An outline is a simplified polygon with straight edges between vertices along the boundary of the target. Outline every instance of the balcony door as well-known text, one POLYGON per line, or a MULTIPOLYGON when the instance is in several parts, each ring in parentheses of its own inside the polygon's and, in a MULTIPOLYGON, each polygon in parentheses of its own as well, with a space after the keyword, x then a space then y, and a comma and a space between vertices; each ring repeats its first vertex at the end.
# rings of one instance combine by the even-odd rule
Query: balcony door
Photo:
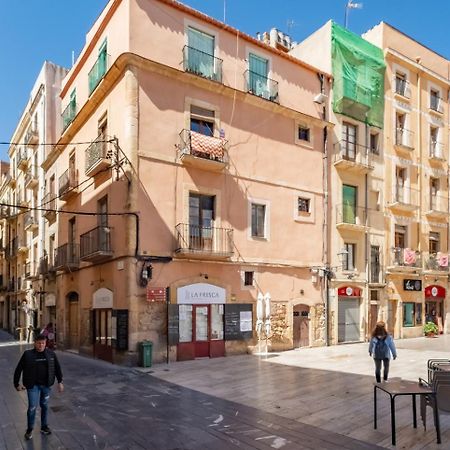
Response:
POLYGON ((188 30, 188 70, 202 76, 213 79, 214 77, 214 53, 215 41, 214 36, 212 36, 196 29, 189 27, 188 30))
POLYGON ((356 158, 357 133, 357 126, 344 122, 342 129, 342 157, 353 162, 356 158))
POLYGON ((343 215, 344 223, 356 224, 357 210, 357 187, 349 185, 343 185, 343 215))
POLYGON ((99 246, 98 250, 103 251, 109 251, 109 238, 108 215, 108 200, 107 195, 98 201, 98 224, 99 228, 98 237, 98 244, 99 246))
POLYGON ((70 219, 68 223, 68 245, 67 254, 65 255, 67 258, 66 262, 67 264, 75 262, 76 258, 76 251, 75 247, 76 239, 76 219, 75 217, 71 219, 70 219))
POLYGON ((268 60, 264 58, 258 56, 254 54, 249 54, 249 91, 255 94, 264 98, 269 98, 268 87, 268 60))
POLYGON ((190 249, 202 251, 213 251, 213 240, 214 210, 215 197, 198 194, 190 194, 189 199, 189 235, 190 249))
POLYGON ((437 201, 439 189, 439 179, 437 178, 430 177, 430 203, 429 201, 430 206, 430 210, 437 210, 438 208, 437 201))
POLYGON ((396 196, 395 200, 398 202, 402 203, 406 203, 406 169, 401 167, 396 167, 396 196))

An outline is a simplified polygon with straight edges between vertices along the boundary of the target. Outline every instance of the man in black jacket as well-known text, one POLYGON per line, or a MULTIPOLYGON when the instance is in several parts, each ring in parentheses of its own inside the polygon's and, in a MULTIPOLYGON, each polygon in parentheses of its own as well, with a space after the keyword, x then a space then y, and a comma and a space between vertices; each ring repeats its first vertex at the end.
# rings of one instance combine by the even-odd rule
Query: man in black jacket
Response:
POLYGON ((64 389, 62 379, 63 377, 60 365, 55 353, 51 350, 46 348, 46 336, 40 335, 35 338, 33 349, 24 351, 14 373, 14 385, 17 391, 27 389, 28 400, 27 421, 27 429, 25 435, 26 440, 31 439, 34 425, 37 406, 40 405, 41 411, 41 433, 47 435, 52 433, 47 423, 48 405, 51 387, 54 384, 55 376, 58 381, 58 391, 62 393, 64 389), (21 373, 23 385, 19 384, 21 373))

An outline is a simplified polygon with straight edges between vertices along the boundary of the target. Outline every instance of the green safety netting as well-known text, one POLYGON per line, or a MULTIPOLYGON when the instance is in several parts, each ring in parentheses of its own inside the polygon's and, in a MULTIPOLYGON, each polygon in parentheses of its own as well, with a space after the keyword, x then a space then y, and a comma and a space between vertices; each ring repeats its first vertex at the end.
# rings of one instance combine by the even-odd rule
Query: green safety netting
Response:
POLYGON ((333 110, 337 113, 343 114, 379 128, 383 128, 384 106, 384 82, 385 64, 382 50, 332 21, 332 68, 334 79, 333 110))

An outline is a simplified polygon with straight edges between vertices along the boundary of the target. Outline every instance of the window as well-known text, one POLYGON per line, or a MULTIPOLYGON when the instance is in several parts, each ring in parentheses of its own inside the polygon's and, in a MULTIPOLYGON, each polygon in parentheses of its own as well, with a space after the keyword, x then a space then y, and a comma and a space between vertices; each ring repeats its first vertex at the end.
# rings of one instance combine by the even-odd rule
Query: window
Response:
POLYGON ((404 303, 403 306, 403 326, 406 327, 413 327, 415 324, 415 303, 404 303))
POLYGON ((249 66, 248 87, 248 92, 267 99, 271 97, 268 84, 268 71, 269 61, 264 58, 251 53, 249 55, 249 66))
POLYGON ((299 125, 301 126, 298 127, 298 139, 303 141, 310 142, 310 129, 304 126, 299 125))
POLYGON ((434 110, 435 111, 441 112, 440 96, 438 91, 433 89, 431 89, 430 92, 430 109, 434 110))
POLYGON ((215 62, 214 53, 215 41, 214 36, 212 36, 199 30, 189 27, 187 32, 188 38, 187 54, 185 51, 185 70, 210 79, 216 79, 215 73, 214 60, 215 62))
POLYGON ((380 247, 378 246, 371 246, 370 275, 370 282, 373 283, 379 283, 380 281, 380 273, 381 269, 380 258, 380 247))
POLYGON ((406 114, 397 112, 396 115, 396 137, 395 144, 406 147, 410 147, 412 143, 410 141, 410 132, 406 128, 406 122, 407 118, 406 114))
POLYGON ((379 291, 377 290, 370 290, 370 300, 373 301, 379 301, 379 291))
POLYGON ((245 271, 244 274, 244 286, 253 286, 254 282, 254 272, 252 271, 245 271))
POLYGON ((406 245, 407 227, 405 226, 396 225, 395 228, 395 240, 394 244, 395 248, 403 249, 407 246, 406 245))
POLYGON ((196 250, 212 251, 213 227, 215 216, 215 210, 214 206, 215 202, 215 197, 205 195, 190 193, 189 198, 189 248, 196 250))
POLYGON ((347 252, 344 257, 343 266, 343 270, 346 271, 351 271, 355 270, 356 262, 356 244, 350 243, 344 243, 344 248, 347 252))
POLYGON ((405 73, 397 72, 395 76, 395 92, 405 97, 409 97, 409 89, 407 85, 407 81, 405 73))
POLYGON ((261 237, 261 238, 265 237, 265 223, 266 209, 266 205, 252 203, 251 208, 251 236, 254 237, 261 237))
POLYGON ((438 178, 430 177, 429 195, 430 201, 429 199, 430 205, 430 210, 438 210, 438 196, 440 185, 439 180, 438 178))
POLYGON ((431 157, 440 158, 442 157, 442 153, 438 140, 439 132, 439 128, 435 127, 431 126, 433 127, 430 127, 430 155, 431 157))
POLYGON ((375 132, 371 132, 370 135, 370 141, 369 143, 370 147, 370 151, 372 154, 379 155, 379 134, 375 132))
POLYGON ((407 173, 405 168, 396 166, 396 178, 395 183, 396 181, 395 192, 395 201, 401 203, 405 203, 406 201, 406 189, 405 184, 406 186, 407 173))
POLYGON ((309 213, 310 211, 310 200, 311 199, 307 198, 298 197, 298 212, 299 216, 301 213, 309 213))
POLYGON ((432 253, 437 254, 440 250, 440 233, 438 232, 430 232, 429 235, 429 250, 430 254, 432 253))
POLYGON ((190 110, 190 130, 207 136, 213 136, 214 132, 215 112, 212 110, 210 110, 193 105, 191 105, 190 110))
POLYGON ((107 69, 107 40, 105 39, 99 49, 98 53, 98 57, 94 65, 90 71, 88 75, 88 83, 89 95, 94 91, 105 74, 107 69))
POLYGON ((48 263, 48 267, 51 268, 54 266, 54 260, 55 240, 55 234, 52 234, 49 238, 49 248, 48 263))
POLYGON ((341 156, 345 159, 352 160, 356 160, 357 132, 357 126, 349 123, 344 122, 342 130, 342 143, 341 150, 342 154, 341 156))
POLYGON ((420 303, 415 303, 415 321, 416 325, 422 325, 422 304, 420 303))

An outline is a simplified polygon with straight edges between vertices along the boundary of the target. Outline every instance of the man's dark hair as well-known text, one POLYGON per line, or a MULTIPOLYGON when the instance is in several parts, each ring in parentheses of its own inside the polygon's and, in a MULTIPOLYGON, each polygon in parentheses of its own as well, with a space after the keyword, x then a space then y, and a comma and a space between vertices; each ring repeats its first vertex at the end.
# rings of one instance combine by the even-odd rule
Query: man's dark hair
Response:
POLYGON ((35 342, 38 341, 46 341, 47 339, 47 337, 42 334, 40 334, 36 336, 34 340, 35 342))

